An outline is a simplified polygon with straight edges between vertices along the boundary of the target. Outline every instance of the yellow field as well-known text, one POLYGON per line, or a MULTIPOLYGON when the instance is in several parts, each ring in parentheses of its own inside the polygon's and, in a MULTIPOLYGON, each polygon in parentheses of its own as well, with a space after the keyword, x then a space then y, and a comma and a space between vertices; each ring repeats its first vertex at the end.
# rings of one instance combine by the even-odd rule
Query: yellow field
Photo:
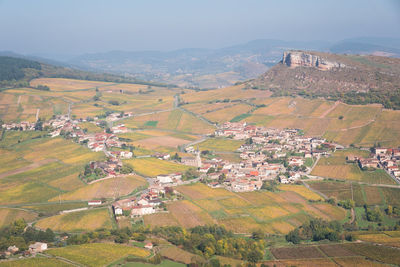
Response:
POLYGON ((242 193, 235 193, 222 189, 213 189, 200 183, 190 185, 180 186, 176 188, 187 200, 174 202, 168 205, 169 213, 161 215, 157 214, 149 215, 145 216, 145 224, 152 227, 164 225, 180 225, 188 228, 199 225, 211 224, 218 223, 237 233, 250 233, 255 230, 260 229, 267 233, 284 234, 306 222, 313 217, 317 217, 329 220, 341 220, 346 217, 346 213, 343 209, 324 203, 308 203, 308 199, 316 200, 321 198, 303 186, 295 186, 293 190, 288 190, 282 187, 280 192, 276 193, 263 191, 259 191, 242 193))
POLYGON ((43 229, 49 228, 55 231, 63 232, 65 231, 70 232, 74 232, 95 230, 100 228, 104 228, 111 229, 112 227, 111 217, 108 208, 100 208, 98 209, 94 209, 58 215, 46 218, 39 221, 34 225, 37 227, 43 229))
POLYGON ((12 223, 16 220, 19 219, 23 219, 27 222, 33 221, 37 216, 37 214, 32 212, 29 212, 24 210, 16 209, 0 208, 0 228, 7 226, 12 223))
POLYGON ((87 185, 76 190, 62 195, 60 197, 56 197, 49 201, 66 200, 88 200, 104 198, 114 198, 129 194, 139 187, 147 185, 146 179, 138 176, 126 176, 122 177, 112 178, 102 181, 87 185))
POLYGON ((138 257, 146 257, 150 255, 150 252, 142 248, 134 247, 129 246, 120 244, 100 243, 92 243, 90 244, 76 245, 59 248, 50 249, 45 253, 55 256, 59 256, 84 265, 85 266, 91 266, 95 267, 100 266, 106 266, 117 260, 130 255, 138 257))
POLYGON ((125 162, 133 166, 135 172, 144 176, 153 177, 162 174, 168 174, 178 172, 183 172, 189 169, 191 167, 180 164, 163 160, 160 160, 156 158, 142 158, 125 160, 125 162))
POLYGON ((95 89, 95 87, 101 87, 106 85, 110 85, 113 83, 101 82, 94 81, 78 80, 74 79, 54 78, 41 78, 39 79, 35 79, 30 82, 31 86, 36 87, 34 86, 41 85, 47 85, 51 90, 58 91, 78 90, 81 89, 95 89))
POLYGON ((319 200, 323 200, 323 198, 319 195, 311 191, 305 187, 300 185, 283 185, 283 184, 278 187, 281 190, 287 191, 291 191, 295 192, 300 195, 309 200, 317 201, 319 200))
POLYGON ((222 198, 232 196, 235 194, 231 192, 224 189, 213 189, 201 183, 196 183, 196 184, 180 186, 177 189, 178 191, 186 196, 191 199, 199 199, 218 198, 222 198))
POLYGON ((0 262, 0 266, 3 267, 55 267, 53 266, 62 267, 71 267, 75 265, 73 265, 60 260, 49 258, 41 258, 37 257, 39 258, 18 259, 20 260, 4 261, 0 262))

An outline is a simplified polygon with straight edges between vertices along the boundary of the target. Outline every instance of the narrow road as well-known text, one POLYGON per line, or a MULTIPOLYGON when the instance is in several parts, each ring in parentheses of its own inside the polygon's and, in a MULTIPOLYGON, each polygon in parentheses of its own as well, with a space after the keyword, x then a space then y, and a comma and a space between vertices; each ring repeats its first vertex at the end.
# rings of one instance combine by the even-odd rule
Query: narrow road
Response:
POLYGON ((349 223, 352 224, 355 220, 355 212, 353 207, 351 210, 351 219, 349 223))
POLYGON ((333 106, 325 111, 319 118, 324 118, 333 110, 340 104, 340 101, 336 101, 333 106))
POLYGON ((36 120, 37 122, 39 118, 40 108, 38 108, 36 114, 36 120))
POLYGON ((324 194, 323 193, 312 188, 303 180, 301 180, 301 181, 305 187, 312 191, 313 192, 317 194, 322 196, 324 199, 328 199, 328 197, 324 194))

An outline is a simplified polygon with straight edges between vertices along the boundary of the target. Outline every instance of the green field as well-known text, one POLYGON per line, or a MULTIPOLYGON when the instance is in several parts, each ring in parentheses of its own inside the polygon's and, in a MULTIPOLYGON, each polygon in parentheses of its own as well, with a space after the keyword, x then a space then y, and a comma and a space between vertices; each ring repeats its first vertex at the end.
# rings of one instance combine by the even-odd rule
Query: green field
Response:
POLYGON ((248 113, 244 113, 244 114, 239 115, 230 120, 230 122, 238 122, 243 120, 251 116, 252 115, 248 113))
POLYGON ((146 127, 147 126, 152 127, 156 127, 158 123, 158 121, 148 121, 146 122, 145 122, 144 126, 146 127))
POLYGON ((244 142, 244 141, 235 140, 223 138, 212 138, 198 144, 199 149, 203 151, 206 150, 221 152, 233 152, 237 150, 244 142))

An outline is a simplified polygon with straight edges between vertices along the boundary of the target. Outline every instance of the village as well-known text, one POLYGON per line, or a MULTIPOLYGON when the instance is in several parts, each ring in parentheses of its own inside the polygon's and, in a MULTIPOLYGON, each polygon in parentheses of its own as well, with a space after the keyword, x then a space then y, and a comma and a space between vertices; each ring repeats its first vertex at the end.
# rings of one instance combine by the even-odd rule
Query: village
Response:
MULTIPOLYGON (((202 152, 192 146, 184 148, 187 154, 177 159, 166 153, 155 153, 151 156, 162 160, 175 161, 188 166, 192 166, 197 172, 195 179, 184 181, 182 173, 161 174, 154 178, 147 178, 150 187, 133 196, 113 202, 112 207, 116 220, 126 217, 136 219, 148 214, 159 212, 167 212, 165 202, 178 199, 180 194, 173 188, 179 185, 200 181, 213 188, 223 188, 235 192, 247 192, 263 189, 265 184, 278 182, 283 184, 296 183, 309 175, 313 167, 321 157, 329 157, 336 149, 344 149, 341 145, 328 142, 323 138, 307 137, 298 129, 280 129, 262 127, 239 122, 235 123, 225 122, 212 134, 208 134, 208 138, 224 138, 245 141, 236 151, 232 152, 240 157, 240 162, 231 162, 212 155, 205 157, 202 152)), ((85 166, 85 171, 81 178, 89 183, 101 178, 112 178, 122 174, 126 175, 133 174, 133 169, 123 165, 122 160, 134 157, 132 151, 122 150, 127 148, 127 144, 119 139, 115 134, 129 132, 128 128, 121 124, 109 128, 100 133, 88 133, 79 127, 79 123, 87 121, 83 119, 71 119, 66 115, 59 115, 41 124, 43 128, 50 130, 50 137, 63 136, 83 145, 96 152, 104 152, 107 157, 107 161, 91 162, 85 166), (116 151, 108 150, 113 147, 120 148, 116 151)), ((399 163, 400 159, 400 149, 376 148, 370 158, 361 158, 352 155, 346 160, 358 163, 361 169, 366 170, 373 168, 383 168, 395 179, 400 179, 399 163)), ((3 125, 3 128, 10 130, 35 130, 38 125, 25 123, 3 125)), ((113 113, 106 116, 106 121, 114 122, 133 115, 128 113, 113 113)), ((90 122, 103 127, 105 122, 96 117, 90 122)), ((89 206, 103 205, 101 201, 92 201, 89 206)))

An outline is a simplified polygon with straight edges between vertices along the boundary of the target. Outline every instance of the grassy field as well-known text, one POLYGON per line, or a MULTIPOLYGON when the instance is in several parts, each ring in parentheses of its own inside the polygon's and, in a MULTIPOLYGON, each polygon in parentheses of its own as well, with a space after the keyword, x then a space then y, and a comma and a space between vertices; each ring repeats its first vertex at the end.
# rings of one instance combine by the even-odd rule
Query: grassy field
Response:
POLYGON ((100 228, 105 228, 112 229, 112 219, 108 208, 100 208, 98 209, 91 209, 83 211, 57 215, 43 219, 37 222, 35 226, 42 229, 46 229, 49 228, 55 231, 64 232, 64 231, 71 232, 77 232, 94 230, 100 228))
POLYGON ((86 129, 88 133, 99 133, 104 131, 105 130, 99 127, 93 123, 87 122, 83 122, 78 125, 81 129, 85 130, 86 129))
POLYGON ((207 139, 207 140, 203 142, 198 144, 199 149, 203 151, 206 150, 222 152, 233 152, 237 150, 244 142, 244 141, 235 140, 223 138, 213 138, 211 139, 207 139))
POLYGON ((90 244, 87 244, 70 246, 61 248, 50 249, 45 253, 55 256, 59 256, 86 266, 91 266, 95 267, 100 266, 106 266, 121 258, 126 257, 130 255, 138 257, 146 257, 150 255, 150 252, 144 249, 136 247, 132 247, 124 245, 115 244, 99 243, 94 243, 90 244))
POLYGON ((176 262, 179 262, 185 264, 189 264, 192 262, 192 258, 195 257, 200 257, 196 255, 183 250, 177 247, 173 246, 167 246, 169 247, 162 248, 161 251, 161 255, 166 258, 176 262))
POLYGON ((55 201, 60 199, 64 201, 65 200, 86 200, 106 198, 114 198, 130 194, 136 189, 148 185, 144 178, 137 176, 125 176, 121 177, 113 178, 101 181, 91 184, 85 186, 73 191, 67 193, 53 199, 51 200, 55 201))
POLYGON ((168 174, 176 172, 183 172, 189 169, 191 167, 180 164, 163 160, 160 160, 156 158, 147 158, 131 159, 123 161, 133 166, 135 172, 141 175, 150 177, 154 177, 161 174, 168 174))
POLYGON ((87 202, 80 202, 66 203, 52 202, 54 203, 48 202, 50 203, 44 203, 40 205, 33 205, 21 206, 21 208, 31 210, 35 212, 40 213, 47 215, 54 215, 59 213, 60 211, 67 210, 82 208, 87 207, 87 202))
POLYGON ((345 219, 346 214, 343 209, 321 202, 313 203, 309 203, 308 200, 312 200, 321 199, 318 195, 302 186, 285 187, 276 193, 264 191, 260 191, 241 193, 236 193, 228 191, 224 189, 213 189, 201 183, 190 185, 180 186, 176 189, 185 196, 186 200, 174 202, 168 205, 169 213, 148 215, 143 218, 146 225, 154 226, 169 225, 180 225, 184 227, 193 227, 198 225, 215 224, 220 224, 237 233, 248 233, 260 228, 267 233, 283 234, 288 232, 313 217, 319 217, 328 220, 336 219, 341 220, 345 219))
POLYGON ((0 208, 0 228, 7 226, 13 222, 18 219, 23 219, 27 222, 33 221, 37 216, 37 214, 33 212, 25 211, 26 210, 16 209, 0 208))

